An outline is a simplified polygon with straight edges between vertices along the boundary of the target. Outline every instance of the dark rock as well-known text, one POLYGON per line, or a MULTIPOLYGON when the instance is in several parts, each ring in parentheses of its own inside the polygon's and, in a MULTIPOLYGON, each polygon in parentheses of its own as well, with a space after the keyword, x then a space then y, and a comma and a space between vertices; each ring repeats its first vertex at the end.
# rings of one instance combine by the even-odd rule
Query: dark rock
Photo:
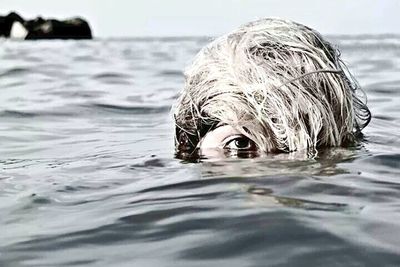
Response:
POLYGON ((73 18, 65 20, 47 19, 40 17, 30 20, 25 20, 15 12, 12 12, 6 16, 0 16, 0 36, 9 37, 13 38, 12 34, 12 30, 14 23, 19 24, 20 28, 23 33, 21 38, 32 40, 43 39, 91 39, 92 35, 90 27, 87 21, 81 18, 73 18))
POLYGON ((24 19, 16 13, 14 12, 12 12, 5 16, 0 16, 0 37, 9 37, 10 35, 11 29, 14 22, 19 22, 22 24, 24 23, 24 19))

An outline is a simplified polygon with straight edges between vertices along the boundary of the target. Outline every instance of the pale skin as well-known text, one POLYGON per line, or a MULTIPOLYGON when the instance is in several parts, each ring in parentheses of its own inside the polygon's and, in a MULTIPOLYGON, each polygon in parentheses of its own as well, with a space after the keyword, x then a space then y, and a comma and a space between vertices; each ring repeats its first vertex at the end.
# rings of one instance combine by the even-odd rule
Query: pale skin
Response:
POLYGON ((229 125, 222 125, 211 131, 206 134, 199 143, 200 152, 203 156, 210 157, 218 157, 228 152, 231 156, 241 152, 256 152, 259 150, 255 142, 250 139, 233 127, 229 125))

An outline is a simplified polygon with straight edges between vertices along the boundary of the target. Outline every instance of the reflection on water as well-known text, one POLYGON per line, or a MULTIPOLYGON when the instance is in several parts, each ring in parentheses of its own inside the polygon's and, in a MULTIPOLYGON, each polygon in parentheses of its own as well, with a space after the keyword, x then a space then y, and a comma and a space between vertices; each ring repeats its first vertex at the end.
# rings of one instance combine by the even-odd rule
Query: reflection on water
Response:
POLYGON ((370 125, 365 129, 365 140, 359 147, 325 149, 312 159, 300 159, 293 154, 281 154, 249 159, 202 159, 199 163, 175 159, 173 148, 173 125, 170 114, 170 107, 183 83, 182 69, 206 42, 207 38, 186 38, 74 41, 54 41, 24 42, 0 41, 0 160, 0 266, 203 266, 207 264, 225 266, 397 266, 400 262, 400 170, 400 119, 399 98, 400 40, 398 36, 338 36, 330 38, 343 49, 343 56, 368 95, 373 118, 370 125))
POLYGON ((296 153, 283 153, 248 159, 202 159, 202 177, 218 177, 223 176, 228 177, 243 176, 241 177, 256 176, 291 175, 302 175, 306 176, 317 175, 331 175, 347 173, 346 169, 337 166, 339 163, 350 162, 363 154, 362 149, 329 148, 319 152, 315 158, 297 157, 292 155, 296 153))

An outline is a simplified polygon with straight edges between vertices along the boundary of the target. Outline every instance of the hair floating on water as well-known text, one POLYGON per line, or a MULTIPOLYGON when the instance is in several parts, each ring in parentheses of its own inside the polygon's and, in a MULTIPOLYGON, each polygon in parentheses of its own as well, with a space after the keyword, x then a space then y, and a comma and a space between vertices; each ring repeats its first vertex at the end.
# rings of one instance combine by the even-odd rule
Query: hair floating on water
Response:
POLYGON ((344 146, 355 142, 356 137, 369 122, 371 115, 364 99, 359 96, 361 90, 357 82, 340 58, 340 53, 317 32, 301 24, 281 19, 264 19, 247 24, 232 32, 217 39, 201 50, 185 73, 186 80, 184 88, 176 104, 174 114, 176 125, 176 149, 181 152, 192 153, 201 139, 209 131, 214 129, 218 123, 230 125, 255 142, 262 152, 288 152, 304 150, 313 151, 320 147, 344 146))

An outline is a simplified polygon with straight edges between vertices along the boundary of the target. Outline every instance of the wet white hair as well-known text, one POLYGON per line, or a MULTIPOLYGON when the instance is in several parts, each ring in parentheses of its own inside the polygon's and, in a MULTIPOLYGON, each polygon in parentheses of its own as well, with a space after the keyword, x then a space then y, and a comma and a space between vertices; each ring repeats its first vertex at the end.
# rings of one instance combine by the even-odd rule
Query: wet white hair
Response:
POLYGON ((262 152, 289 152, 303 150, 315 150, 319 147, 345 146, 355 141, 358 134, 369 123, 371 115, 365 103, 357 94, 361 91, 356 81, 340 59, 340 53, 317 32, 303 25, 287 20, 269 18, 260 20, 247 24, 232 32, 217 39, 202 49, 195 58, 193 63, 185 72, 185 86, 175 106, 174 114, 176 125, 176 150, 189 150, 195 148, 203 136, 218 125, 225 124, 232 126, 254 141, 262 152))

